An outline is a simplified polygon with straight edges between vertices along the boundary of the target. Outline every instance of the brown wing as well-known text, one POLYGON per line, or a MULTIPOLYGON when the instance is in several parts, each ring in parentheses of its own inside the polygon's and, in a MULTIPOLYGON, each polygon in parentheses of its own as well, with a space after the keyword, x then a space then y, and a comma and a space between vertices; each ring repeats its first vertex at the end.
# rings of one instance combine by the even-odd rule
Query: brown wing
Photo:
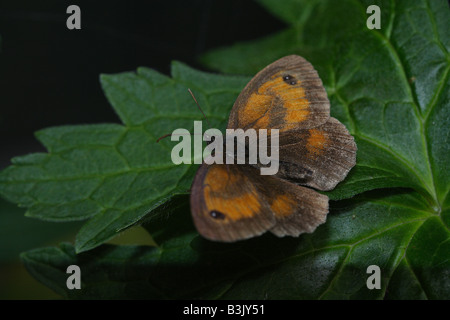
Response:
POLYGON ((300 56, 292 55, 279 59, 259 72, 245 87, 237 99, 231 111, 227 128, 238 128, 271 129, 275 128, 280 130, 280 133, 292 130, 313 128, 324 123, 329 119, 330 107, 326 92, 316 71, 310 63, 300 56))
POLYGON ((356 154, 357 148, 354 139, 350 134, 344 125, 334 118, 330 117, 328 121, 322 125, 315 128, 293 132, 288 134, 280 135, 279 148, 279 156, 280 162, 279 166, 278 177, 295 181, 301 184, 321 190, 332 190, 338 183, 344 179, 350 170, 356 164, 356 154))
POLYGON ((191 191, 191 210, 195 226, 201 235, 210 240, 229 242, 250 238, 261 234, 269 230, 278 236, 292 235, 297 236, 302 233, 314 231, 317 226, 325 221, 328 210, 328 198, 310 189, 302 187, 272 176, 260 176, 259 169, 246 165, 235 165, 217 164, 209 165, 203 164, 195 177, 191 191))

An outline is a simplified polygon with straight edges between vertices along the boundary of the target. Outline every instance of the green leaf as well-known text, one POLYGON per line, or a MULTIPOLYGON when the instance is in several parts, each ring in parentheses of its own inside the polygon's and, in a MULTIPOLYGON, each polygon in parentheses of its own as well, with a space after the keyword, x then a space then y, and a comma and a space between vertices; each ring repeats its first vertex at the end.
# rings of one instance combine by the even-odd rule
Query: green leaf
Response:
POLYGON ((193 298, 212 299, 365 299, 390 298, 415 299, 450 299, 450 261, 447 256, 450 250, 449 233, 436 216, 428 212, 419 200, 421 195, 404 191, 387 196, 378 192, 358 197, 356 201, 340 201, 338 208, 335 203, 327 223, 319 227, 315 233, 296 238, 277 238, 269 234, 247 241, 231 244, 214 243, 203 239, 197 235, 191 221, 187 202, 180 199, 169 216, 160 216, 147 225, 158 243, 158 247, 104 245, 94 250, 77 255, 72 245, 63 244, 58 248, 51 247, 34 250, 21 255, 27 269, 39 280, 67 298, 100 299, 140 298, 167 299, 193 298), (66 286, 66 267, 72 264, 78 265, 82 271, 81 290, 68 290, 66 286), (381 270, 381 290, 371 290, 366 287, 368 265, 378 265, 381 270), (417 206, 404 206, 405 198, 417 203, 417 206), (160 228, 171 224, 174 228, 160 228))
POLYGON ((77 222, 61 224, 49 223, 42 221, 34 220, 24 217, 25 211, 15 205, 4 200, 0 199, 0 226, 2 226, 2 231, 0 234, 0 242, 2 245, 0 252, 0 264, 6 264, 18 260, 19 253, 39 246, 43 246, 51 243, 63 241, 73 238, 80 226, 77 222))
POLYGON ((287 29, 264 38, 211 51, 202 57, 202 61, 209 67, 225 72, 245 74, 253 74, 277 58, 290 54, 300 54, 313 63, 322 78, 331 102, 331 113, 345 124, 356 138, 358 149, 357 166, 351 172, 349 177, 329 194, 332 199, 339 199, 378 187, 411 187, 422 193, 438 211, 446 201, 450 185, 449 176, 444 168, 450 157, 448 145, 449 129, 449 100, 450 38, 448 27, 450 20, 447 1, 378 1, 377 5, 381 8, 381 30, 369 30, 366 26, 366 8, 373 3, 369 1, 343 0, 337 5, 332 1, 312 1, 292 0, 280 2, 273 0, 259 0, 267 9, 287 23, 287 29))
POLYGON ((223 128, 226 124, 227 114, 235 98, 249 78, 212 75, 196 71, 180 63, 173 63, 172 79, 149 69, 141 68, 136 73, 130 72, 114 75, 101 75, 101 81, 105 94, 125 125, 109 124, 68 126, 50 128, 37 132, 36 136, 50 152, 33 154, 12 159, 13 164, 0 173, 0 193, 7 199, 28 208, 26 216, 52 221, 68 221, 89 219, 77 234, 76 245, 77 252, 89 250, 105 242, 121 231, 140 222, 148 213, 176 194, 188 193, 197 165, 174 165, 171 159, 172 142, 168 139, 156 142, 157 138, 171 132, 176 128, 186 128, 192 131, 194 120, 201 120, 202 116, 186 88, 192 89, 213 127, 223 128))
POLYGON ((366 9, 373 1, 341 0, 338 5, 332 0, 261 1, 266 8, 288 24, 285 31, 261 39, 213 51, 202 58, 207 65, 221 71, 252 75, 277 58, 292 53, 300 54, 312 62, 322 78, 331 102, 331 113, 347 126, 355 138, 358 146, 357 163, 345 180, 327 195, 333 200, 327 222, 313 233, 296 238, 279 239, 269 235, 233 244, 211 243, 199 237, 192 225, 186 195, 197 166, 174 166, 170 160, 171 142, 155 143, 156 138, 181 127, 191 129, 194 121, 202 118, 186 89, 192 89, 213 126, 224 130, 228 113, 235 99, 249 78, 209 74, 197 71, 178 63, 173 64, 171 79, 144 67, 133 73, 102 76, 102 84, 107 97, 125 125, 64 126, 40 131, 37 136, 49 150, 49 154, 35 154, 13 159, 13 165, 0 173, 0 194, 29 208, 27 215, 57 221, 90 219, 79 232, 75 247, 65 244, 58 248, 37 249, 23 254, 23 261, 35 277, 64 296, 71 298, 152 298, 357 299, 450 299, 450 209, 448 163, 450 156, 450 60, 449 11, 446 1, 376 1, 381 9, 381 30, 368 30, 366 9), (103 246, 81 254, 76 254, 96 247, 126 228, 143 222, 159 246, 155 247, 123 246, 103 246), (65 270, 69 264, 79 264, 87 277, 83 277, 85 291, 67 291, 65 270), (370 264, 381 267, 381 289, 367 290, 367 268, 370 264))

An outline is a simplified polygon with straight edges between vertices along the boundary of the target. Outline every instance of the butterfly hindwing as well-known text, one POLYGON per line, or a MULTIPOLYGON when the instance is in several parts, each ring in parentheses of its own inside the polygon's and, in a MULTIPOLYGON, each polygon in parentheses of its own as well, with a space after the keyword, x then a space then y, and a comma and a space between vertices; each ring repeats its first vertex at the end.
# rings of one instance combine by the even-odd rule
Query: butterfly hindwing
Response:
POLYGON ((322 125, 315 128, 293 132, 280 136, 279 146, 279 156, 280 160, 279 169, 277 176, 286 179, 295 181, 303 185, 311 187, 320 190, 332 190, 338 183, 344 179, 350 170, 356 164, 356 154, 357 148, 353 137, 348 131, 344 125, 334 118, 330 117, 328 121, 322 125))
POLYGON ((276 220, 275 226, 271 228, 271 232, 279 237, 288 236, 292 236, 296 237, 303 233, 310 233, 314 231, 317 226, 325 222, 328 211, 328 197, 308 188, 297 185, 276 177, 267 176, 270 181, 268 184, 270 188, 267 193, 267 201, 276 220))

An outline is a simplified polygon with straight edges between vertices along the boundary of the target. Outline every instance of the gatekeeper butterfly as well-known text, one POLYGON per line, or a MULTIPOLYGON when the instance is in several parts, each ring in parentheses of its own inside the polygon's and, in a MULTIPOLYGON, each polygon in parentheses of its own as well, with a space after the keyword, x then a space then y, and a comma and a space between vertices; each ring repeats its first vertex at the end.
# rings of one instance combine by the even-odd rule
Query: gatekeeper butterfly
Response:
POLYGON ((234 129, 279 129, 279 169, 276 175, 269 176, 261 175, 257 165, 243 164, 202 164, 197 172, 191 188, 190 202, 194 223, 199 233, 207 239, 225 242, 232 242, 257 236, 269 231, 277 236, 298 236, 303 233, 312 233, 319 224, 325 223, 328 210, 328 197, 312 189, 324 191, 331 190, 344 179, 356 161, 356 143, 344 125, 330 115, 330 104, 325 90, 317 72, 310 63, 300 56, 290 55, 277 60, 259 72, 246 86, 238 97, 231 110, 227 128, 234 129))

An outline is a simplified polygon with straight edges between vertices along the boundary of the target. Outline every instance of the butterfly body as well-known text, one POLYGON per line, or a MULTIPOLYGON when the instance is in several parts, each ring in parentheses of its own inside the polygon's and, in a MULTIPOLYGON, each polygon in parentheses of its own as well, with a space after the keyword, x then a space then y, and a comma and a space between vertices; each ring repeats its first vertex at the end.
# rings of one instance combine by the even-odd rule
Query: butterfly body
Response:
MULTIPOLYGON (((297 236, 303 233, 313 232, 317 226, 325 222, 328 211, 328 197, 312 189, 323 190, 331 190, 344 178, 356 162, 356 144, 344 125, 334 118, 330 117, 330 104, 321 80, 311 64, 301 57, 293 55, 279 59, 259 72, 246 86, 237 99, 230 113, 227 129, 266 129, 270 137, 270 129, 277 129, 279 133, 278 147, 279 155, 279 169, 275 175, 261 175, 259 168, 265 166, 259 162, 252 164, 238 164, 234 163, 212 164, 203 163, 198 170, 191 189, 191 207, 194 223, 200 234, 210 240, 229 242, 255 237, 269 231, 278 236, 297 236)), ((224 157, 234 160, 232 154, 228 154, 224 157)), ((270 149, 271 138, 266 145, 270 149)))

